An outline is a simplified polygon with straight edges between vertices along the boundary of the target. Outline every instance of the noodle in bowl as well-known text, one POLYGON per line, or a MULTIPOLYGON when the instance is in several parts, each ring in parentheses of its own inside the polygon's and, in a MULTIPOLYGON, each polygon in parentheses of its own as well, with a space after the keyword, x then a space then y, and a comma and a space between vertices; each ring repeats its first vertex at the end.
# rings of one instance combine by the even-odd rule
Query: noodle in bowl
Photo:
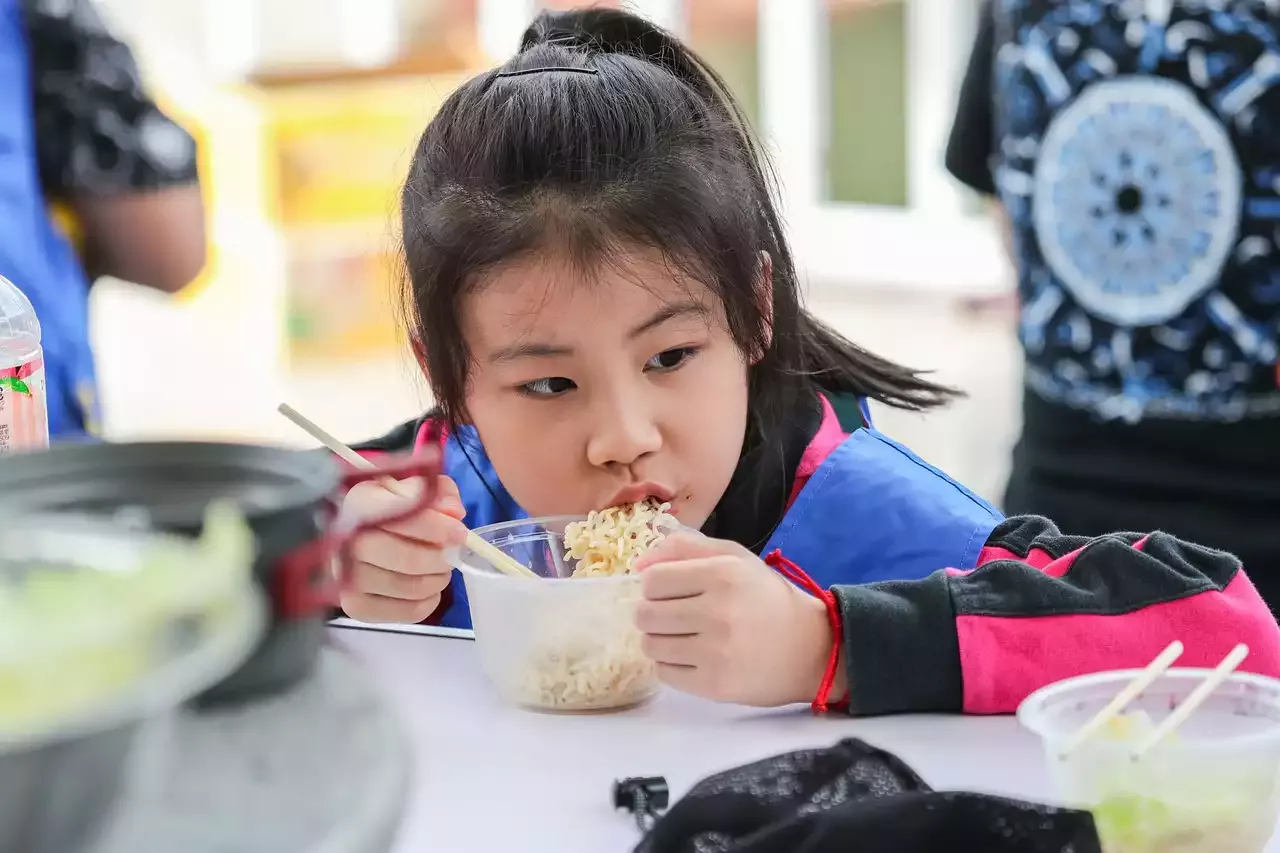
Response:
POLYGON ((553 617, 537 619, 532 635, 520 655, 521 660, 507 692, 511 701, 526 707, 549 710, 582 711, 623 708, 642 703, 655 694, 658 686, 655 665, 642 652, 640 632, 634 626, 634 610, 640 596, 638 578, 620 583, 601 585, 599 600, 565 616, 574 621, 568 622, 553 617))
POLYGON ((659 689, 655 665, 643 652, 633 613, 641 597, 640 577, 630 572, 633 559, 661 539, 663 533, 651 537, 640 528, 654 523, 669 530, 679 526, 656 506, 650 511, 609 510, 589 516, 530 519, 477 529, 475 533, 533 570, 539 578, 511 577, 500 573, 464 547, 454 556, 453 563, 463 573, 483 671, 506 700, 530 709, 566 712, 612 710, 635 706, 651 698, 659 689), (604 531, 626 530, 621 549, 604 531))

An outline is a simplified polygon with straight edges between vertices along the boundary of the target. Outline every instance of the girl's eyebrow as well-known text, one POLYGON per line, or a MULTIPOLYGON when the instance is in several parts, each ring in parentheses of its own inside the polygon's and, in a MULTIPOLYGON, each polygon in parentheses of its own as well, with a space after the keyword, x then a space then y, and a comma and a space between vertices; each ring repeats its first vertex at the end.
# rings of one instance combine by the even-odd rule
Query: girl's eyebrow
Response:
MULTIPOLYGON (((574 355, 573 347, 538 342, 526 341, 498 348, 489 354, 488 359, 491 364, 499 364, 529 358, 550 358, 574 355)), ((631 329, 627 337, 633 339, 672 320, 687 317, 705 318, 708 313, 707 307, 700 302, 689 300, 665 305, 641 323, 631 329)))
POLYGON ((668 303, 657 311, 646 320, 633 328, 629 333, 628 338, 635 338, 664 324, 674 319, 689 317, 705 318, 708 314, 708 309, 703 303, 692 300, 668 303))
POLYGON ((572 347, 568 347, 532 342, 523 342, 499 348, 491 352, 488 359, 491 364, 499 364, 529 358, 546 358, 572 355, 574 351, 572 347))

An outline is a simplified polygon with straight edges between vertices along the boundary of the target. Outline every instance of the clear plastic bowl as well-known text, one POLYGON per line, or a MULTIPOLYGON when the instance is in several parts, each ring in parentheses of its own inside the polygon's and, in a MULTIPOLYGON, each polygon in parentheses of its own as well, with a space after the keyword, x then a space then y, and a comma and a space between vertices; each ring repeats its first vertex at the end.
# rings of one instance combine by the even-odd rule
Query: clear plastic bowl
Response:
POLYGON ((91 580, 89 587, 45 587, 40 599, 9 597, 4 613, 13 622, 0 628, 0 852, 71 853, 91 846, 125 801, 161 777, 168 718, 177 707, 236 668, 250 653, 265 626, 266 605, 251 583, 252 552, 233 547, 210 550, 193 541, 81 518, 43 516, 12 519, 14 535, 0 545, 0 583, 8 593, 70 573, 91 580), (103 587, 92 584, 93 576, 116 579, 103 587), (176 571, 158 575, 148 568, 172 566, 176 571), (53 595, 66 606, 48 610, 53 595))
MULTIPOLYGON (((1261 853, 1272 836, 1280 809, 1280 680, 1235 673, 1171 736, 1136 760, 1131 751, 1134 741, 1099 733, 1064 758, 1060 752, 1065 741, 1137 675, 1137 670, 1107 672, 1074 678, 1050 685, 1029 696, 1018 709, 1019 722, 1042 738, 1053 782, 1064 805, 1092 810, 1105 853, 1261 853)), ((1127 715, 1142 711, 1157 724, 1209 674, 1207 669, 1171 669, 1125 709, 1127 715)))
POLYGON ((564 557, 563 535, 566 524, 583 520, 583 516, 560 516, 523 520, 479 528, 473 532, 534 571, 539 578, 512 577, 499 572, 465 546, 450 556, 464 577, 482 668, 499 693, 512 703, 531 709, 565 712, 598 711, 633 707, 650 699, 659 689, 655 666, 641 651, 641 635, 634 625, 634 610, 641 596, 639 576, 571 578, 574 560, 564 557))

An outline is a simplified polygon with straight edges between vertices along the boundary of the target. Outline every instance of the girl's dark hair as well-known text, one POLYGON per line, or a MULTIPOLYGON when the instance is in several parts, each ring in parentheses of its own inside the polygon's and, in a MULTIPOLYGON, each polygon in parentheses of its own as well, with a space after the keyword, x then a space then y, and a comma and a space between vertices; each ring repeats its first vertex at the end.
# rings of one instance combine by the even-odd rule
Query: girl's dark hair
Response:
POLYGON ((524 33, 519 53, 501 67, 471 79, 448 97, 419 140, 402 197, 402 228, 408 276, 404 304, 411 339, 443 415, 454 425, 466 419, 464 401, 470 363, 459 322, 461 301, 486 269, 552 245, 582 265, 620 258, 636 246, 651 247, 711 289, 722 300, 730 332, 743 352, 759 357, 750 370, 750 419, 747 444, 759 444, 813 388, 863 396, 900 408, 919 410, 942 404, 958 393, 853 345, 801 308, 795 267, 771 195, 772 184, 762 152, 720 77, 675 37, 632 14, 599 8, 540 15, 524 33), (772 258, 771 324, 759 283, 762 250, 772 258))

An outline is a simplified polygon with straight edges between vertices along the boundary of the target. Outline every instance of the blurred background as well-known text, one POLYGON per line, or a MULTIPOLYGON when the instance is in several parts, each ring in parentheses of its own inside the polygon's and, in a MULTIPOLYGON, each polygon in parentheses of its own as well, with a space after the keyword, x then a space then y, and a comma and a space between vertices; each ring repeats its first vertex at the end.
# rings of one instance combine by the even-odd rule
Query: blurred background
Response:
MULTIPOLYGON (((350 442, 370 437, 420 413, 431 401, 398 336, 394 308, 396 195, 413 144, 440 101, 461 80, 509 56, 537 10, 583 5, 562 0, 99 0, 111 24, 135 48, 148 86, 199 140, 210 231, 210 261, 200 281, 175 299, 108 280, 94 287, 92 313, 107 434, 115 439, 184 436, 302 443, 294 429, 273 412, 285 399, 350 442)), ((625 4, 684 36, 724 75, 768 146, 784 187, 784 207, 812 310, 854 340, 965 389, 970 398, 928 418, 877 411, 878 425, 989 498, 998 499, 1017 422, 1018 356, 1011 313, 997 300, 1013 287, 997 231, 979 204, 945 173, 941 158, 976 21, 978 0, 636 0, 625 4)))

